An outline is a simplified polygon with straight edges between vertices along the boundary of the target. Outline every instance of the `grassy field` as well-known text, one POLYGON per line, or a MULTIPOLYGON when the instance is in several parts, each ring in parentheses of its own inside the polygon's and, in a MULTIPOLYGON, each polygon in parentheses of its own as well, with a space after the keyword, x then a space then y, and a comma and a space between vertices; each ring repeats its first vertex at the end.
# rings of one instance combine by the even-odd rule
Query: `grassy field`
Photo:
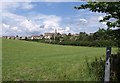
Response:
POLYGON ((92 62, 95 57, 99 57, 102 56, 104 60, 105 58, 105 52, 105 48, 86 47, 68 46, 51 45, 47 44, 40 43, 34 42, 23 41, 17 40, 3 39, 2 44, 3 45, 2 48, 3 55, 2 56, 2 77, 3 81, 20 80, 26 80, 26 81, 30 80, 34 81, 51 80, 55 80, 59 81, 64 80, 69 80, 76 81, 74 80, 87 81, 96 80, 94 76, 90 76, 87 69, 85 57, 87 57, 89 62, 92 62))
POLYGON ((2 80, 2 38, 0 38, 0 83, 2 80))

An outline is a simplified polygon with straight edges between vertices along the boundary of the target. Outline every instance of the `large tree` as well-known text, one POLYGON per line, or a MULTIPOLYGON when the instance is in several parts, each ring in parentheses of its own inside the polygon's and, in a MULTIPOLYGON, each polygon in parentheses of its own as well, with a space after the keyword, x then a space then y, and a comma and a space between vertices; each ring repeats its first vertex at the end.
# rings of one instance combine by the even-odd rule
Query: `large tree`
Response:
POLYGON ((99 21, 101 22, 108 22, 106 23, 110 29, 110 27, 120 27, 120 2, 90 2, 87 4, 81 5, 77 7, 74 8, 79 9, 85 9, 89 8, 89 10, 93 12, 106 13, 106 15, 107 16, 103 17, 103 19, 99 21), (109 19, 112 19, 113 18, 114 20, 114 22, 109 19))
POLYGON ((114 27, 118 28, 116 36, 116 38, 118 42, 118 47, 120 47, 120 41, 119 43, 120 39, 120 2, 89 2, 89 3, 74 7, 77 9, 88 9, 93 12, 106 13, 106 17, 105 15, 102 20, 99 21, 102 22, 106 22, 106 24, 108 27, 109 28, 114 27))

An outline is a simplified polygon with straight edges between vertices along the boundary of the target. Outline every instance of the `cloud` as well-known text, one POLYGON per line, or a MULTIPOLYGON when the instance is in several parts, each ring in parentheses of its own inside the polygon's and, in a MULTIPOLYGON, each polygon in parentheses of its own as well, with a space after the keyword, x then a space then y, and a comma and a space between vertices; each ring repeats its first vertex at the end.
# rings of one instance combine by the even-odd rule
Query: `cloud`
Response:
POLYGON ((24 16, 19 15, 8 12, 4 12, 2 17, 3 17, 2 21, 3 27, 2 25, 3 30, 1 31, 3 31, 3 35, 16 35, 17 34, 22 35, 26 35, 27 33, 27 35, 31 33, 31 32, 38 31, 39 31, 39 27, 38 29, 39 25, 31 21, 27 21, 29 20, 24 16))
POLYGON ((103 16, 99 16, 98 20, 99 18, 99 20, 103 20, 103 16))
POLYGON ((66 32, 70 31, 70 27, 66 27, 66 30, 64 31, 68 31, 66 32))
MULTIPOLYGON (((57 28, 56 29, 62 25, 60 24, 62 20, 63 19, 59 16, 53 15, 47 15, 43 14, 45 15, 41 14, 35 15, 34 14, 30 16, 30 20, 31 19, 37 23, 40 24, 40 28, 49 29, 53 30, 53 29, 57 28)), ((47 31, 46 30, 46 32, 47 32, 47 31)))
POLYGON ((3 23, 3 27, 8 28, 10 27, 10 25, 4 24, 3 23))
POLYGON ((99 22, 100 19, 102 19, 103 16, 100 15, 100 14, 97 15, 97 14, 94 14, 93 16, 91 16, 87 19, 88 20, 88 23, 86 23, 85 27, 84 27, 84 31, 86 31, 87 32, 90 33, 90 32, 94 32, 97 31, 99 28, 105 28, 105 29, 108 27, 106 26, 105 22, 102 23, 101 22, 99 22), (100 16, 99 15, 100 15, 100 16))
POLYGON ((27 17, 25 16, 19 15, 6 11, 7 12, 3 12, 2 14, 3 20, 2 18, 3 28, 2 26, 3 30, 3 35, 32 35, 32 34, 36 35, 40 35, 42 33, 51 31, 51 32, 55 30, 53 29, 60 27, 60 23, 62 19, 61 17, 54 15, 45 15, 41 14, 35 15, 31 15, 27 17), (39 27, 42 25, 44 25, 44 27, 42 28, 39 27))
POLYGON ((26 3, 22 2, 2 2, 0 8, 2 11, 2 12, 6 11, 10 11, 9 12, 13 10, 15 10, 19 8, 20 9, 26 9, 24 10, 28 9, 27 10, 31 9, 35 7, 36 6, 30 3, 32 2, 24 2, 26 3))
POLYGON ((10 31, 12 33, 10 29, 10 25, 3 23, 2 26, 2 35, 8 34, 8 36, 10 31))
MULTIPOLYGON (((68 19, 65 19, 68 21, 72 19, 72 23, 68 24, 70 23, 66 24, 65 23, 61 20, 63 20, 63 18, 59 16, 53 15, 37 14, 31 14, 26 17, 27 16, 18 15, 13 13, 7 12, 6 13, 2 13, 4 14, 3 17, 4 26, 7 26, 5 27, 9 26, 10 31, 14 31, 14 35, 33 35, 31 34, 37 35, 42 34, 46 32, 54 32, 55 27, 59 33, 76 33, 76 32, 78 33, 82 31, 85 31, 89 33, 95 31, 100 27, 106 27, 105 24, 103 24, 99 23, 99 19, 102 17, 100 13, 100 15, 95 14, 92 16, 88 16, 90 17, 83 18, 83 16, 80 17, 80 16, 72 18, 72 17, 68 19), (5 20, 10 20, 12 21, 7 21, 7 24, 5 25, 4 19, 5 20), (66 25, 62 26, 62 24, 64 24, 66 25), (41 26, 45 26, 43 27, 41 29, 41 26)), ((11 33, 12 32, 6 33, 6 35, 8 34, 10 35, 11 33)), ((7 31, 7 28, 2 30, 4 30, 5 33, 5 29, 7 31)), ((13 36, 13 33, 12 34, 13 36)))
POLYGON ((54 31, 56 28, 59 33, 78 33, 84 31, 88 32, 88 33, 96 31, 99 27, 103 28, 106 27, 105 23, 100 23, 99 20, 100 18, 101 20, 104 15, 105 14, 92 13, 89 11, 83 10, 85 11, 79 11, 77 15, 69 16, 69 15, 65 17, 58 16, 53 14, 54 15, 49 15, 40 13, 36 13, 34 10, 26 13, 25 15, 20 14, 16 14, 15 11, 21 9, 26 10, 31 9, 35 7, 36 6, 31 3, 16 3, 10 2, 12 3, 4 3, 3 6, 2 17, 2 21, 3 35, 38 35, 42 34, 46 32, 54 32, 54 31), (14 12, 10 9, 15 9, 14 12))
POLYGON ((1 10, 2 8, 2 15, 1 13, 2 17, 1 15, 2 19, 2 29, 3 35, 17 35, 15 34, 24 35, 29 35, 31 33, 40 31, 39 30, 39 25, 33 22, 29 21, 28 20, 27 16, 24 16, 13 13, 12 14, 13 9, 14 11, 18 9, 22 9, 26 10, 31 9, 34 7, 31 3, 27 2, 25 3, 21 2, 23 3, 13 2, 4 2, 2 3, 2 7, 0 7, 1 10))
POLYGON ((54 15, 50 15, 49 17, 48 15, 46 19, 45 17, 43 24, 47 26, 44 27, 47 28, 52 27, 52 28, 60 26, 59 25, 60 20, 61 22, 61 18, 54 15))
POLYGON ((105 28, 106 30, 107 27, 105 21, 104 23, 100 23, 99 20, 103 18, 105 15, 104 13, 95 13, 88 10, 80 10, 75 16, 71 17, 72 23, 69 24, 73 31, 78 33, 81 32, 85 32, 89 33, 97 31, 99 28, 105 28))
POLYGON ((0 9, 4 11, 5 10, 12 8, 18 8, 20 4, 15 2, 2 2, 0 8, 0 9))
POLYGON ((12 13, 8 12, 2 12, 2 16, 3 20, 8 18, 9 19, 12 21, 15 20, 13 21, 18 21, 18 22, 23 20, 27 18, 26 17, 12 13))
POLYGON ((27 19, 23 21, 20 23, 21 28, 22 27, 24 27, 24 29, 30 31, 28 32, 39 31, 40 30, 39 26, 41 25, 38 25, 32 22, 31 19, 29 22, 27 19))
POLYGON ((40 0, 2 0, 2 2, 33 2, 38 1, 40 0))
POLYGON ((23 3, 21 6, 22 9, 30 9, 34 8, 34 4, 33 6, 32 4, 28 2, 29 3, 23 3))
MULTIPOLYGON (((42 2, 81 2, 81 0, 40 0, 42 2)), ((39 0, 37 0, 35 0, 37 1, 39 0)))
MULTIPOLYGON (((3 2, 81 2, 81 0, 3 0, 3 2)), ((82 0, 82 2, 83 2, 83 1, 82 0)))
POLYGON ((18 29, 18 27, 12 27, 11 29, 15 31, 19 30, 18 29))
POLYGON ((78 20, 82 23, 87 23, 87 20, 85 19, 80 19, 78 20))

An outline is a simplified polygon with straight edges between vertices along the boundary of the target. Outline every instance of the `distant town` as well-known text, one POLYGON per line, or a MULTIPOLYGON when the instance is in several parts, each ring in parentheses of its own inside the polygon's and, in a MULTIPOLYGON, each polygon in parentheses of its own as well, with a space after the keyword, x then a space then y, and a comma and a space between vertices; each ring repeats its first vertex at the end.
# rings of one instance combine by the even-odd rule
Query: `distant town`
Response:
MULTIPOLYGON (((11 39, 18 40, 16 39, 23 40, 27 40, 25 39, 32 40, 40 40, 45 39, 50 41, 55 40, 56 37, 59 37, 59 40, 62 41, 64 37, 69 36, 70 36, 74 37, 72 36, 76 37, 80 35, 76 33, 77 34, 73 34, 69 33, 68 34, 64 33, 62 34, 58 33, 56 29, 55 29, 54 33, 46 33, 39 35, 23 36, 18 36, 20 35, 12 36, 3 36, 1 37, 7 39, 11 39)), ((92 34, 91 32, 90 34, 92 34)), ((75 38, 75 40, 76 40, 76 39, 75 38)))

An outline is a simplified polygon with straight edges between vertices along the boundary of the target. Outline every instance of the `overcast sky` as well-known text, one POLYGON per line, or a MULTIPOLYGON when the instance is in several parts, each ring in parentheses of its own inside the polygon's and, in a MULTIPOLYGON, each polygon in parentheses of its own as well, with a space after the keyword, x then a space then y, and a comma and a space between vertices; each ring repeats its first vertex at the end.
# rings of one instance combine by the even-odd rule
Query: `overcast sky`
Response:
POLYGON ((0 7, 0 9, 2 13, 2 21, 0 24, 2 27, 2 34, 0 31, 0 34, 5 35, 39 35, 48 32, 54 32, 54 29, 58 29, 56 30, 60 33, 78 33, 84 31, 88 33, 91 33, 96 31, 100 28, 106 28, 106 27, 105 23, 99 23, 99 20, 106 14, 96 13, 91 12, 87 9, 88 10, 78 10, 74 9, 74 6, 78 6, 82 4, 86 4, 86 2, 2 2, 2 7, 0 7))

